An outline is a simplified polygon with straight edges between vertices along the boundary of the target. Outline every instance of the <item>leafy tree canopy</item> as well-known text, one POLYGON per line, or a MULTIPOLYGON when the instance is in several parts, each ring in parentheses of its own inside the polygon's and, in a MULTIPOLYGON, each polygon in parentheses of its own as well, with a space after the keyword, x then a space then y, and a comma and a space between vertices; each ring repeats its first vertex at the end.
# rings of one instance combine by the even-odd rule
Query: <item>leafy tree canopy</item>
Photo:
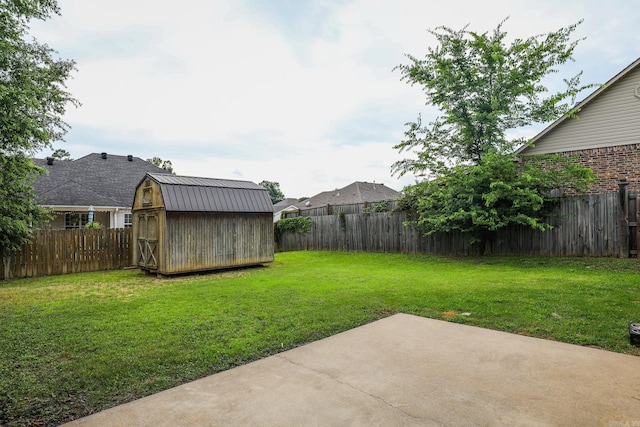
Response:
POLYGON ((67 104, 80 105, 66 90, 65 82, 74 68, 74 61, 53 58, 56 52, 46 45, 28 37, 29 23, 32 19, 47 19, 53 14, 59 14, 56 0, 0 0, 0 112, 0 181, 0 250, 14 250, 30 239, 32 228, 48 220, 48 211, 37 205, 31 184, 37 175, 44 173, 44 169, 35 166, 29 158, 38 151, 51 147, 52 142, 62 139, 69 126, 62 120, 67 104))
POLYGON ((427 96, 427 103, 438 108, 442 114, 427 126, 420 120, 408 123, 404 141, 394 147, 401 152, 410 151, 415 156, 393 164, 393 171, 399 174, 412 173, 427 180, 405 189, 405 207, 414 211, 417 215, 413 224, 426 234, 456 230, 471 234, 474 242, 489 242, 497 230, 512 224, 524 225, 543 231, 550 227, 547 218, 556 199, 549 196, 552 189, 586 190, 595 175, 588 169, 572 163, 570 158, 559 156, 532 157, 520 162, 513 152, 527 140, 509 139, 506 133, 511 129, 554 120, 565 114, 573 115, 576 94, 593 85, 581 86, 580 74, 565 80, 566 89, 553 93, 541 82, 546 76, 559 72, 557 67, 569 61, 578 42, 569 39, 579 23, 548 34, 519 39, 507 44, 507 35, 502 29, 504 21, 492 32, 479 33, 471 31, 466 27, 461 30, 440 27, 430 33, 438 40, 438 47, 429 49, 424 60, 408 55, 409 63, 398 66, 404 82, 422 86, 427 96))
POLYGON ((404 207, 417 215, 412 224, 427 235, 439 232, 450 232, 456 230, 471 234, 473 243, 490 243, 493 234, 500 229, 515 224, 526 226, 542 231, 550 229, 549 218, 558 198, 555 190, 561 189, 581 192, 586 190, 593 177, 591 170, 573 162, 574 158, 558 155, 535 156, 525 162, 519 163, 515 154, 502 154, 494 149, 483 154, 483 161, 477 165, 461 164, 440 171, 438 178, 422 182, 405 188, 404 207))
POLYGON ((570 36, 580 22, 552 33, 514 40, 510 45, 506 44, 507 33, 502 30, 503 22, 490 33, 477 33, 464 28, 458 31, 443 27, 430 31, 440 45, 430 49, 423 60, 407 54, 410 62, 396 67, 402 74, 402 80, 413 85, 421 85, 427 96, 427 103, 438 108, 442 115, 424 127, 421 120, 407 124, 406 139, 394 147, 400 151, 414 151, 418 159, 405 159, 394 164, 394 171, 402 175, 408 172, 421 176, 437 173, 440 167, 447 167, 454 163, 479 163, 484 153, 493 147, 502 153, 510 152, 527 141, 523 139, 507 139, 507 130, 552 121, 565 114, 571 114, 576 94, 594 85, 580 86, 581 73, 565 80, 566 89, 553 93, 541 82, 544 77, 559 72, 557 67, 572 59, 573 52, 579 41, 570 41, 570 36))
POLYGON ((164 160, 159 157, 152 157, 154 158, 146 159, 146 161, 156 166, 166 170, 171 173, 175 175, 175 172, 172 166, 172 162, 169 160, 164 160))
POLYGON ((31 159, 22 154, 15 154, 8 156, 0 153, 0 213, 0 256, 4 250, 14 251, 31 240, 33 226, 47 222, 52 218, 48 210, 38 205, 35 201, 36 196, 31 185, 35 177, 44 173, 46 169, 35 166, 31 159))
POLYGON ((73 160, 69 152, 63 149, 57 149, 52 153, 51 157, 55 159, 64 160, 73 160))
POLYGON ((268 190, 271 199, 273 204, 275 204, 285 199, 285 195, 283 193, 280 188, 280 184, 277 182, 263 180, 258 184, 268 190))

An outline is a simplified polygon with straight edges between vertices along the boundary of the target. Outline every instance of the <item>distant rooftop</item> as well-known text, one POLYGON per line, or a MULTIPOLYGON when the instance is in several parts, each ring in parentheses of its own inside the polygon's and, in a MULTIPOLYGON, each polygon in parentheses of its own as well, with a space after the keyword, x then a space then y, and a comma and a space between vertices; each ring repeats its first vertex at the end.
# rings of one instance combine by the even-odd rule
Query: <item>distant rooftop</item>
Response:
POLYGON ((339 204, 354 204, 368 202, 374 202, 399 199, 403 194, 381 183, 357 181, 345 187, 331 191, 322 192, 302 202, 295 203, 299 208, 325 206, 328 204, 334 205, 339 204))
POLYGON ((298 199, 294 198, 287 198, 273 205, 273 210, 274 212, 278 212, 290 206, 295 206, 299 204, 298 199))

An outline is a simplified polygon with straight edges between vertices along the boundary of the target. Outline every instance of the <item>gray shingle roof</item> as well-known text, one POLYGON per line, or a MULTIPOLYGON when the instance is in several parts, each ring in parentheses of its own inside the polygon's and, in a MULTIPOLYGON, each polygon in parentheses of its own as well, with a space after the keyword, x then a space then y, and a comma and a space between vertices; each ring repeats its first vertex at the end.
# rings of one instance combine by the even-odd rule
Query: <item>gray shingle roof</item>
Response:
POLYGON ((343 204, 354 204, 368 202, 374 202, 399 199, 403 194, 382 184, 357 181, 347 186, 333 191, 322 192, 302 202, 296 203, 299 208, 325 206, 328 204, 334 205, 343 204))
POLYGON ((299 203, 298 199, 292 198, 287 198, 273 205, 273 210, 274 212, 278 212, 290 206, 295 206, 299 203))
POLYGON ((75 160, 54 160, 53 165, 48 165, 46 159, 33 159, 34 163, 48 170, 48 175, 38 176, 34 183, 34 191, 40 203, 44 205, 55 206, 91 206, 130 207, 135 193, 136 186, 148 171, 161 174, 169 174, 165 170, 155 166, 140 158, 133 156, 130 162, 127 156, 123 156, 108 154, 104 160, 101 153, 93 153, 75 160))
POLYGON ((180 176, 151 173, 147 174, 160 185, 166 211, 193 212, 234 212, 259 213, 272 212, 272 204, 267 190, 255 183, 246 181, 180 176))

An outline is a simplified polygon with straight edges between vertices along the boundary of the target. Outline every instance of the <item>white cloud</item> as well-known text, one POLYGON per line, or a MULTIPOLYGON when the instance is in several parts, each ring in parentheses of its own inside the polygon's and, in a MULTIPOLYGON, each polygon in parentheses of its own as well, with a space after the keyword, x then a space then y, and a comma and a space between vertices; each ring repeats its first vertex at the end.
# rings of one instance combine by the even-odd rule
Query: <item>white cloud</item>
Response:
POLYGON ((191 0, 175 3, 145 0, 100 2, 89 0, 59 0, 63 16, 33 27, 37 36, 61 52, 61 56, 75 58, 79 69, 68 88, 84 105, 67 113, 66 120, 74 127, 67 137, 69 145, 57 144, 77 157, 99 151, 170 158, 179 174, 198 175, 279 181, 286 195, 297 197, 343 186, 356 180, 379 181, 398 189, 412 181, 411 176, 399 181, 389 175, 390 164, 402 157, 391 148, 402 139, 403 124, 426 110, 422 90, 399 81, 400 74, 391 70, 404 60, 405 52, 421 57, 435 40, 426 30, 442 25, 457 29, 469 23, 471 29, 491 31, 504 17, 511 16, 504 28, 511 37, 524 37, 557 29, 585 18, 575 37, 589 36, 578 48, 572 70, 585 69, 585 81, 603 82, 640 55, 640 44, 634 30, 640 14, 631 3, 618 0, 606 4, 593 0, 580 2, 494 0, 490 2, 455 0, 435 3, 416 0, 357 0, 342 2, 295 3, 296 15, 287 15, 287 3, 254 4, 250 1, 191 0))
POLYGON ((260 159, 244 159, 240 157, 233 160, 219 158, 215 156, 204 156, 180 158, 173 160, 173 166, 180 174, 200 176, 211 176, 212 171, 219 176, 230 177, 258 182, 267 180, 279 182, 282 190, 287 197, 311 196, 320 192, 343 187, 355 181, 381 182, 394 189, 399 190, 415 181, 410 177, 399 179, 390 176, 390 166, 399 156, 394 152, 389 144, 370 144, 365 147, 357 146, 349 146, 333 147, 330 140, 307 148, 295 156, 272 156, 265 167, 265 161, 260 159))

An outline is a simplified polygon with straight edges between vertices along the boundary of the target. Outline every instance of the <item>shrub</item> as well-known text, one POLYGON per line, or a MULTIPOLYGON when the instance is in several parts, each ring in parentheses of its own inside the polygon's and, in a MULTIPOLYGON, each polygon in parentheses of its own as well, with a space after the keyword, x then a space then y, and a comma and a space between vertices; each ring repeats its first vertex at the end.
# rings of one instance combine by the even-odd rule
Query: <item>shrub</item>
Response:
POLYGON ((274 228, 274 236, 277 243, 281 243, 281 236, 286 232, 306 233, 310 231, 311 225, 311 217, 295 217, 293 218, 287 218, 281 219, 275 223, 274 228))

